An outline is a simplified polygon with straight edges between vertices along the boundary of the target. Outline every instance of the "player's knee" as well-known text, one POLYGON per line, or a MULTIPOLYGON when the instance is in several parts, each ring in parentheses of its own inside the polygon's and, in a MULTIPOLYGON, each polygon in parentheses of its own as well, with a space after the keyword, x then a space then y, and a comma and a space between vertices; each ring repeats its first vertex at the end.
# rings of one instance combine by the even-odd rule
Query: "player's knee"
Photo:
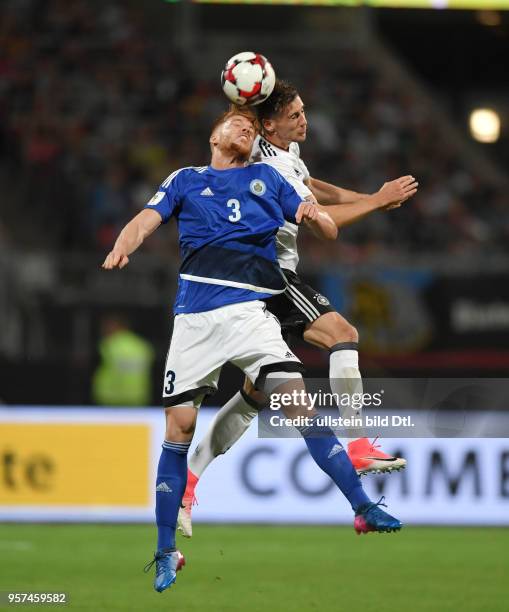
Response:
POLYGON ((336 344, 343 342, 358 342, 359 336, 356 328, 352 325, 343 317, 338 313, 332 312, 324 315, 312 323, 310 327, 305 331, 304 338, 309 342, 316 344, 325 348, 330 348, 336 344))
POLYGON ((338 313, 334 312, 327 315, 326 329, 331 343, 331 345, 338 342, 358 342, 358 333, 355 327, 352 325, 343 317, 338 313))
POLYGON ((342 342, 353 342, 357 343, 359 340, 359 335, 357 329, 352 325, 344 319, 340 317, 341 320, 337 322, 337 331, 335 336, 340 338, 333 343, 342 342))
POLYGON ((195 428, 195 423, 188 422, 184 422, 177 425, 178 428, 180 432, 181 433, 185 435, 190 435, 194 434, 195 428))
POLYGON ((168 408, 165 410, 166 414, 166 440, 181 441, 191 439, 195 431, 196 419, 196 411, 193 409, 187 410, 179 408, 168 408))

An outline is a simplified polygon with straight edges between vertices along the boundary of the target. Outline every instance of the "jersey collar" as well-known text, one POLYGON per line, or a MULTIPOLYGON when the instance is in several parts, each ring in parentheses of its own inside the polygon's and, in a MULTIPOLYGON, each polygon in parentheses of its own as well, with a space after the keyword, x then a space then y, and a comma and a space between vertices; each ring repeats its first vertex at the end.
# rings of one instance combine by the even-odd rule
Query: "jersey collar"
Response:
POLYGON ((290 147, 292 143, 289 144, 288 149, 285 149, 273 143, 263 136, 261 134, 259 138, 269 145, 286 153, 288 153, 290 149, 290 147))

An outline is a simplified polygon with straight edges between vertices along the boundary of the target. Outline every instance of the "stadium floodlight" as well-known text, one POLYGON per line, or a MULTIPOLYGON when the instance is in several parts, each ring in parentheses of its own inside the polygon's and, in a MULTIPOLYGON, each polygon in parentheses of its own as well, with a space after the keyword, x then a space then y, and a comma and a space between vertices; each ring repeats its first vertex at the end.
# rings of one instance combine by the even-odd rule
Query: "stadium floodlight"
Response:
POLYGON ((479 108, 473 110, 470 114, 469 123, 470 131, 473 138, 479 142, 486 143, 493 143, 499 140, 500 132, 500 127, 501 123, 499 115, 495 110, 488 108, 479 108))

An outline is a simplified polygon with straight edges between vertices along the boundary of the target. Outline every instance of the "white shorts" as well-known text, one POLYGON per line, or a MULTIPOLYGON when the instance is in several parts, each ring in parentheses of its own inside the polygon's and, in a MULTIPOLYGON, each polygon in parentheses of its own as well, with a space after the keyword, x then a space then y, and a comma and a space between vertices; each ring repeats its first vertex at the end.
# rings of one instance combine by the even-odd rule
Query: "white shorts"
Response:
POLYGON ((260 301, 249 301, 199 313, 181 314, 175 317, 172 337, 166 361, 163 389, 163 403, 165 407, 187 404, 192 400, 197 406, 205 395, 213 394, 216 390, 222 366, 229 361, 241 369, 256 386, 260 386, 269 372, 304 372, 304 367, 282 338, 280 325, 276 318, 266 310, 265 304, 260 301))

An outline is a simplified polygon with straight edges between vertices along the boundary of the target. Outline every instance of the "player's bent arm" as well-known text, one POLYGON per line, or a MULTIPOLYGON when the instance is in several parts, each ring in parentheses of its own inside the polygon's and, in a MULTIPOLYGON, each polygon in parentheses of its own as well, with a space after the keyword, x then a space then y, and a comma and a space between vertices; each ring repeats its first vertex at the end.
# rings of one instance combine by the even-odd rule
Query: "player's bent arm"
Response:
POLYGON ((118 237, 112 250, 107 256, 102 266, 104 269, 123 268, 129 261, 128 256, 136 250, 143 242, 162 222, 161 216, 154 210, 144 209, 129 222, 122 230, 118 237))
POLYGON ((311 177, 304 182, 311 191, 320 204, 327 206, 332 205, 347 204, 356 202, 369 196, 368 194, 364 194, 338 187, 324 181, 311 177))
POLYGON ((327 240, 334 240, 337 238, 338 232, 337 226, 327 212, 320 210, 320 207, 312 203, 305 201, 300 204, 296 214, 296 220, 298 224, 303 223, 311 230, 314 235, 320 239, 327 240))

